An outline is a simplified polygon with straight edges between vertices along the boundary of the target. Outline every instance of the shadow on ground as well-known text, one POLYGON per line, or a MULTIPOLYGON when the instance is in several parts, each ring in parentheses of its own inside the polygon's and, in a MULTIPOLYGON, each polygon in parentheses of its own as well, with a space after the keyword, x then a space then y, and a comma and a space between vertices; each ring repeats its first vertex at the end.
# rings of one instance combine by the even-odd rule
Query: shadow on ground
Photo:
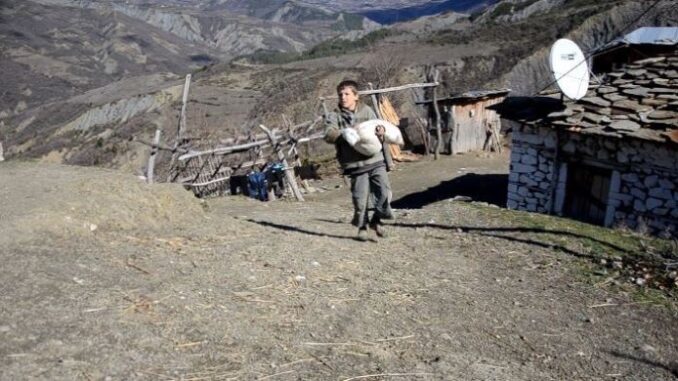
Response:
MULTIPOLYGON (((593 255, 576 251, 565 246, 547 241, 542 241, 524 234, 547 234, 580 239, 586 239, 595 242, 608 248, 626 254, 634 254, 623 247, 590 236, 566 231, 526 227, 485 227, 463 226, 447 225, 432 223, 411 223, 397 222, 387 225, 398 228, 407 228, 411 229, 428 228, 453 231, 460 233, 474 234, 503 239, 560 251, 576 257, 596 260, 597 258, 593 255), (523 234, 522 236, 511 235, 513 234, 523 234)), ((343 224, 343 222, 329 219, 315 219, 318 221, 339 224, 343 224)))
POLYGON ((465 196, 470 197, 473 201, 484 202, 502 207, 505 207, 507 199, 508 175, 502 174, 467 174, 448 181, 445 181, 436 186, 420 192, 410 194, 402 197, 392 202, 392 207, 400 209, 419 209, 429 204, 459 196, 465 196))
POLYGON ((663 369, 671 373, 674 377, 678 377, 678 362, 674 361, 667 365, 662 363, 658 361, 655 361, 645 358, 638 357, 633 355, 616 351, 608 351, 608 353, 616 357, 624 359, 638 362, 650 365, 659 368, 663 369))
MULTIPOLYGON (((325 237, 363 242, 356 237, 358 236, 350 236, 331 234, 320 232, 313 231, 306 229, 294 226, 275 223, 268 221, 263 221, 251 219, 247 219, 247 221, 263 226, 277 229, 289 232, 295 232, 309 235, 319 237, 325 237)), ((369 238, 368 242, 377 242, 374 240, 369 238)))

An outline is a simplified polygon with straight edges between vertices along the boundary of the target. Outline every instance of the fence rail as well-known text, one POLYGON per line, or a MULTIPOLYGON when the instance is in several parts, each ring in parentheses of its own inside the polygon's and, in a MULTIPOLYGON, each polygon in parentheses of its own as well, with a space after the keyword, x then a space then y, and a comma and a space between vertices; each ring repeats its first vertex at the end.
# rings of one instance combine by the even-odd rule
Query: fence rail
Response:
MULTIPOLYGON (((156 156, 159 151, 172 153, 167 181, 180 183, 190 189, 199 197, 217 195, 225 193, 229 182, 239 171, 268 163, 270 161, 280 161, 284 165, 288 188, 298 200, 304 201, 292 169, 288 164, 298 166, 302 163, 298 156, 298 148, 300 144, 308 143, 324 138, 321 122, 327 114, 325 100, 336 99, 336 96, 319 97, 325 111, 323 116, 294 125, 282 114, 282 127, 270 129, 263 125, 259 126, 263 132, 233 137, 219 141, 216 147, 205 149, 206 139, 187 136, 186 112, 191 78, 187 75, 182 98, 182 107, 173 144, 159 142, 158 136, 151 142, 138 138, 132 140, 150 147, 148 176, 153 177, 156 156), (197 149, 196 144, 203 145, 202 149, 197 149)), ((434 88, 440 84, 436 81, 425 83, 414 83, 381 89, 360 90, 360 95, 371 95, 373 99, 379 94, 418 88, 434 88)), ((303 181, 304 188, 308 190, 309 186, 303 181)), ((148 182, 154 182, 151 177, 148 182)))

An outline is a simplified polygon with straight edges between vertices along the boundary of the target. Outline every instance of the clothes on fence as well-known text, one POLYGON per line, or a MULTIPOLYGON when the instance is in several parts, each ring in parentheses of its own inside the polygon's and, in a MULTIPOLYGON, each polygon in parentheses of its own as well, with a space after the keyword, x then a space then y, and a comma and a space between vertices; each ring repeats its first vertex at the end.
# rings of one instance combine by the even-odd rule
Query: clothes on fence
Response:
POLYGON ((266 178, 266 174, 262 172, 250 172, 247 177, 247 188, 249 197, 257 199, 261 201, 268 201, 268 190, 266 178))
POLYGON ((246 195, 252 198, 262 201, 269 201, 269 191, 272 189, 277 197, 281 197, 284 192, 284 166, 280 163, 274 163, 266 166, 260 171, 252 171, 247 176, 246 195))

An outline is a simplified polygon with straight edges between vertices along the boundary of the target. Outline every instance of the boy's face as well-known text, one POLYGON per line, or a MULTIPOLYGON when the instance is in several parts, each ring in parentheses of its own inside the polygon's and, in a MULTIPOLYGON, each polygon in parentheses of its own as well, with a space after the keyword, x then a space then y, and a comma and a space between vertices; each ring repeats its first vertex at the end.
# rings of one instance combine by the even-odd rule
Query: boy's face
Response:
POLYGON ((355 111, 358 99, 357 93, 350 87, 344 87, 338 91, 339 103, 341 107, 350 111, 355 111))

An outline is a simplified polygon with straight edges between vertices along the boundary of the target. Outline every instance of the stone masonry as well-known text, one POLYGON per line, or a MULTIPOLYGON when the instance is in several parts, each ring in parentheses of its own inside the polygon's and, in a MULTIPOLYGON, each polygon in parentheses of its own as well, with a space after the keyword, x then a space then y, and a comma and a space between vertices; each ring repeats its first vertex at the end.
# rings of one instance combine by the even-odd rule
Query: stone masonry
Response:
POLYGON ((611 170, 611 181, 605 223, 608 227, 626 227, 662 236, 678 237, 678 151, 660 143, 647 141, 611 139, 598 135, 588 135, 562 131, 557 137, 557 131, 546 127, 525 126, 519 131, 514 132, 508 191, 508 208, 528 211, 561 215, 563 211, 569 163, 574 161, 611 170), (560 147, 556 163, 556 146, 560 147))
POLYGON ((565 201, 567 178, 573 163, 603 169, 610 172, 610 187, 607 201, 604 226, 625 227, 667 237, 678 237, 678 56, 652 58, 637 62, 617 72, 609 73, 604 84, 590 88, 586 97, 577 102, 564 102, 561 108, 545 115, 536 112, 521 110, 520 117, 510 117, 522 125, 513 132, 507 206, 511 209, 562 215, 565 201))

